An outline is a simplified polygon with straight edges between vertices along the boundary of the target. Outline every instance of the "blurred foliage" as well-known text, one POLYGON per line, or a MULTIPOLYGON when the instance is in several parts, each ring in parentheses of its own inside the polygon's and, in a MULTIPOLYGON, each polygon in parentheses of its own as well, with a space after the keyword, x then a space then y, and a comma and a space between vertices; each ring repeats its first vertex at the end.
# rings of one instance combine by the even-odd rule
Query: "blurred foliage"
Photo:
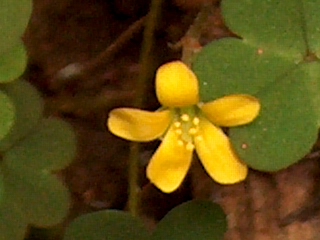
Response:
MULTIPOLYGON (((44 104, 39 93, 32 85, 24 80, 18 80, 5 84, 0 84, 0 91, 2 90, 5 95, 9 98, 10 102, 13 106, 14 112, 14 120, 12 121, 12 125, 9 131, 5 136, 0 142, 0 151, 5 151, 10 148, 11 148, 13 144, 23 138, 33 130, 40 121, 42 116, 43 106, 44 104)), ((3 120, 1 117, 1 123, 3 120)))
POLYGON ((0 44, 0 124, 0 240, 19 240, 24 239, 29 223, 38 226, 49 226, 59 223, 66 215, 69 209, 69 193, 67 189, 56 177, 53 172, 66 167, 74 157, 76 149, 75 136, 73 131, 68 124, 60 120, 51 118, 44 119, 42 115, 43 109, 43 101, 36 89, 23 79, 17 79, 23 72, 26 66, 26 54, 21 37, 29 20, 32 8, 32 0, 14 0, 9 2, 1 1, 0 18, 0 27, 1 31, 0 44))
POLYGON ((12 0, 8 5, 8 1, 0 0, 0 27, 1 31, 0 40, 0 83, 12 81, 18 77, 24 71, 27 59, 23 43, 21 38, 24 31, 27 25, 31 14, 32 8, 32 1, 28 0, 12 0))

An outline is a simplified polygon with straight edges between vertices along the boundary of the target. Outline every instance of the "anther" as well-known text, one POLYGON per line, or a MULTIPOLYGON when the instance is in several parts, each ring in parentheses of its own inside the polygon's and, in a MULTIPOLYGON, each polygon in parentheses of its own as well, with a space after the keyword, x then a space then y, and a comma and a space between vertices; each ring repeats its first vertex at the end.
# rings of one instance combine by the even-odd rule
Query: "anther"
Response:
POLYGON ((197 129, 195 128, 190 128, 188 132, 190 135, 193 135, 197 133, 197 129))
POLYGON ((174 121, 174 126, 177 128, 181 127, 181 122, 177 122, 179 121, 175 122, 174 121))
POLYGON ((194 118, 193 119, 193 124, 197 126, 198 124, 199 126, 200 120, 198 117, 196 117, 194 118))
POLYGON ((181 117, 181 120, 185 122, 189 121, 190 119, 189 115, 185 114, 184 113, 181 117))
POLYGON ((177 142, 178 146, 183 146, 184 144, 185 143, 181 140, 178 140, 177 142))
POLYGON ((203 137, 202 136, 198 136, 194 138, 196 139, 194 140, 199 141, 203 141, 203 137))
POLYGON ((182 130, 180 129, 176 129, 175 132, 177 135, 182 135, 182 130))
POLYGON ((193 151, 194 149, 194 144, 193 144, 189 142, 188 144, 187 142, 186 149, 189 151, 193 151))

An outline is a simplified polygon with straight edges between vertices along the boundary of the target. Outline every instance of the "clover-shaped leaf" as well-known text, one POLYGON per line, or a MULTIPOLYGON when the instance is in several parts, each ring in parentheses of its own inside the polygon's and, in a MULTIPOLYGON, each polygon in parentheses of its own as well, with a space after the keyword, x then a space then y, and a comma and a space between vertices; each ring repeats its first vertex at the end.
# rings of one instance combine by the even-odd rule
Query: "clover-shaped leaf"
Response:
POLYGON ((75 154, 75 137, 73 132, 67 123, 57 119, 50 118, 41 121, 36 128, 22 139, 14 143, 12 147, 2 154, 2 160, 0 166, 0 170, 3 180, 3 196, 0 202, 0 217, 0 223, 6 222, 0 229, 4 236, 15 236, 6 239, 21 239, 21 233, 15 233, 15 226, 22 231, 26 231, 25 226, 32 224, 38 226, 48 226, 59 223, 67 214, 69 207, 69 193, 66 187, 57 178, 52 172, 66 167, 72 160, 75 154))
MULTIPOLYGON (((8 172, 5 173, 5 177, 4 184, 6 189, 5 194, 10 196, 7 200, 11 200, 11 204, 20 209, 19 218, 25 219, 27 223, 42 227, 46 227, 52 225, 57 224, 67 215, 69 208, 69 193, 67 189, 55 176, 50 173, 43 172, 43 173, 34 171, 16 172, 12 169, 8 168, 8 172)), ((5 204, 10 205, 10 202, 5 204)))
POLYGON ((304 16, 309 13, 304 11, 304 4, 299 0, 271 0, 269 1, 265 0, 259 1, 249 0, 242 0, 238 1, 232 0, 224 0, 222 3, 222 11, 226 25, 235 33, 241 37, 245 45, 266 49, 284 57, 296 59, 298 60, 303 57, 307 49, 303 28, 304 28, 304 16))
POLYGON ((320 35, 320 17, 316 10, 320 3, 320 0, 270 0, 266 1, 242 0, 223 0, 222 5, 222 11, 226 25, 241 38, 227 38, 216 41, 206 46, 198 56, 193 67, 201 86, 201 97, 205 102, 227 94, 246 93, 256 96, 261 101, 261 111, 259 116, 252 124, 237 128, 230 129, 230 136, 236 150, 243 160, 253 168, 266 171, 276 171, 286 167, 296 162, 309 152, 317 137, 320 119, 320 112, 318 108, 320 84, 319 59, 320 44, 318 40, 320 35))

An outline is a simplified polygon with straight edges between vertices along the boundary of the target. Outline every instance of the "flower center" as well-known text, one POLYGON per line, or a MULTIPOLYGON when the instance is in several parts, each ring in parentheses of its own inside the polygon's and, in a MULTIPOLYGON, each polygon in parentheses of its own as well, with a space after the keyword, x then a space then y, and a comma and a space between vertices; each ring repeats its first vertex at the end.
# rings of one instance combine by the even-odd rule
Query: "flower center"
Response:
POLYGON ((175 119, 173 125, 175 129, 175 132, 178 136, 178 145, 183 146, 185 146, 187 150, 192 151, 193 151, 194 147, 194 140, 193 142, 194 137, 198 134, 199 128, 199 124, 200 120, 198 116, 197 115, 197 110, 199 110, 195 107, 190 107, 186 108, 182 108, 176 109, 175 114, 175 119))

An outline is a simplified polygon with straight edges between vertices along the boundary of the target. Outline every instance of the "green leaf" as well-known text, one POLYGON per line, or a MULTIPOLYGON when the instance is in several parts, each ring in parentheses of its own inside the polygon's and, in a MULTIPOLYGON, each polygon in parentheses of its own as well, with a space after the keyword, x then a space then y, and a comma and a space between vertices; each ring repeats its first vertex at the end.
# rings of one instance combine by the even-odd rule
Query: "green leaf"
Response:
POLYGON ((222 3, 222 12, 226 24, 231 30, 242 37, 244 44, 250 45, 275 52, 276 52, 286 58, 292 58, 297 60, 301 59, 306 52, 306 48, 304 36, 304 32, 302 30, 304 22, 302 10, 303 5, 301 0, 270 0, 266 1, 246 0, 224 0, 222 3))
POLYGON ((4 197, 4 180, 2 174, 0 174, 0 207, 1 209, 1 205, 3 201, 4 197))
POLYGON ((11 128, 14 122, 15 116, 15 109, 12 102, 9 98, 4 92, 0 90, 0 141, 7 135, 11 128))
POLYGON ((200 92, 202 100, 206 102, 227 95, 237 93, 244 93, 254 95, 264 87, 272 83, 282 76, 296 67, 295 63, 276 54, 268 50, 264 50, 263 54, 259 54, 259 48, 246 44, 241 40, 233 38, 226 38, 207 45, 203 49, 198 55, 193 65, 193 69, 200 81, 200 92))
POLYGON ((320 101, 318 90, 320 87, 320 83, 318 79, 313 77, 313 75, 320 76, 320 64, 317 63, 301 65, 285 77, 278 81, 268 88, 266 88, 257 95, 261 102, 262 107, 260 115, 254 122, 246 127, 232 128, 230 135, 235 147, 237 151, 250 166, 256 169, 268 171, 275 171, 291 165, 293 160, 301 159, 316 141, 318 134, 320 111, 315 111, 320 101))
POLYGON ((199 239, 222 240, 227 229, 226 217, 222 209, 218 205, 208 201, 190 201, 182 204, 172 210, 161 220, 152 236, 152 240, 190 240, 199 239))
POLYGON ((24 71, 26 67, 27 61, 26 51, 22 42, 18 42, 15 46, 2 52, 0 56, 0 83, 3 83, 10 82, 18 78, 24 71))
POLYGON ((42 116, 43 108, 43 101, 38 91, 29 83, 24 80, 18 80, 11 83, 0 85, 0 89, 8 95, 14 106, 16 113, 14 125, 11 129, 9 134, 3 139, 0 138, 0 151, 4 151, 12 146, 12 144, 22 138, 32 130, 37 125, 39 121, 42 116))
POLYGON ((242 39, 223 39, 212 43, 204 47, 193 65, 195 72, 199 79, 201 89, 200 93, 203 101, 209 101, 230 94, 250 94, 255 96, 261 101, 261 111, 258 117, 253 123, 236 128, 230 128, 229 135, 240 158, 252 168, 264 171, 276 171, 284 168, 298 161, 309 152, 316 140, 320 121, 319 100, 320 82, 319 59, 315 58, 319 55, 320 45, 319 41, 320 33, 320 16, 316 11, 316 7, 320 4, 320 0, 308 0, 304 1, 294 0, 270 0, 266 1, 244 0, 224 0, 222 4, 222 12, 226 23, 230 29, 239 35, 242 39))
POLYGON ((308 51, 314 53, 318 56, 319 59, 320 55, 320 27, 319 29, 320 23, 320 19, 318 11, 319 3, 320 5, 320 0, 304 0, 302 1, 298 1, 300 5, 300 11, 305 14, 303 14, 303 21, 304 25, 303 27, 307 43, 308 51))
POLYGON ((10 2, 2 0, 0 2, 1 7, 0 10, 0 27, 1 31, 0 40, 0 54, 7 50, 15 46, 20 40, 28 24, 32 9, 32 1, 28 0, 10 0, 10 2))
POLYGON ((1 204, 0 205, 0 240, 20 240, 24 239, 25 234, 27 226, 27 222, 23 215, 23 213, 20 208, 17 208, 15 204, 14 199, 7 199, 1 204))
POLYGON ((1 0, 0 15, 0 27, 1 31, 0 40, 0 82, 6 82, 11 81, 15 79, 22 74, 25 68, 26 64, 26 55, 23 44, 21 38, 29 21, 32 9, 32 0, 11 0, 10 2, 3 0, 1 0))
POLYGON ((28 171, 57 170, 62 169, 69 165, 72 160, 74 159, 76 151, 76 145, 74 132, 67 123, 61 120, 50 118, 52 119, 47 119, 40 122, 38 128, 34 129, 35 132, 24 139, 10 149, 4 156, 4 160, 11 168, 18 169, 22 169, 22 171, 28 171))
POLYGON ((74 220, 68 228, 65 235, 64 240, 77 240, 81 239, 90 240, 100 240, 104 239, 111 240, 144 240, 151 239, 145 228, 143 224, 140 220, 133 217, 129 214, 121 211, 111 210, 106 211, 101 211, 81 216, 74 220))
POLYGON ((57 179, 57 177, 48 172, 26 171, 23 172, 12 168, 4 163, 5 169, 4 173, 5 177, 4 178, 6 189, 6 194, 11 199, 11 203, 6 203, 9 205, 14 205, 14 207, 20 210, 20 215, 28 221, 28 223, 44 227, 56 224, 62 221, 67 214, 69 209, 69 204, 70 200, 69 193, 65 186, 57 179))
POLYGON ((46 119, 41 122, 39 127, 34 129, 34 133, 27 136, 15 145, 3 155, 3 164, 4 182, 6 189, 5 194, 11 196, 12 201, 21 211, 29 223, 39 226, 48 226, 59 223, 65 217, 68 212, 69 206, 69 192, 56 177, 50 171, 63 168, 69 164, 73 158, 75 153, 75 137, 73 132, 70 128, 67 123, 57 119, 46 119))

